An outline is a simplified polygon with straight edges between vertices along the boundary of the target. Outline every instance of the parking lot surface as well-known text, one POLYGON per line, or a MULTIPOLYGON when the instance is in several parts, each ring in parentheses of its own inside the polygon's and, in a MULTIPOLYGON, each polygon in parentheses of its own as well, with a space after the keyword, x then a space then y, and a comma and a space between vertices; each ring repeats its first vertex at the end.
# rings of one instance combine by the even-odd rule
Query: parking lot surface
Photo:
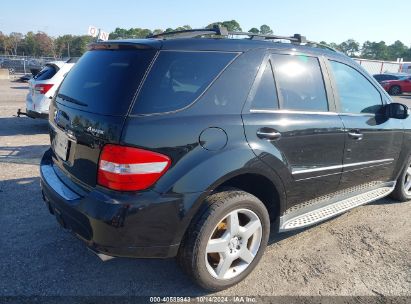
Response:
MULTIPOLYGON (((77 296, 112 295, 131 296, 135 295, 166 296, 186 295, 196 296, 209 294, 196 286, 181 271, 173 259, 164 260, 118 259, 102 262, 85 248, 83 243, 61 228, 53 216, 49 214, 42 201, 39 185, 39 172, 38 165, 42 154, 49 146, 47 121, 13 117, 18 108, 23 108, 28 85, 5 80, 0 83, 0 295, 63 295, 77 296)), ((368 205, 360 207, 329 221, 298 233, 281 236, 272 235, 266 253, 254 272, 244 281, 233 288, 217 293, 217 295, 348 295, 411 296, 411 202, 399 203, 388 198, 384 198, 368 205)), ((411 95, 395 98, 411 106, 411 95)))

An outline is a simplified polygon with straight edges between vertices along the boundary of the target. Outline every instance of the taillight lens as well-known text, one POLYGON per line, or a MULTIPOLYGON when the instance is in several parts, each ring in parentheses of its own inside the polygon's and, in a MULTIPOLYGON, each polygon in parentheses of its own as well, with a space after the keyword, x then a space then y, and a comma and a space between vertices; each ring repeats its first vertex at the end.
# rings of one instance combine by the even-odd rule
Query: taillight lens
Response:
POLYGON ((128 191, 144 190, 151 186, 166 172, 171 163, 170 157, 158 153, 137 148, 109 144, 104 146, 100 156, 97 180, 99 185, 106 187, 113 190, 128 191))
POLYGON ((40 94, 46 94, 53 86, 53 84, 36 84, 34 88, 34 90, 40 94))

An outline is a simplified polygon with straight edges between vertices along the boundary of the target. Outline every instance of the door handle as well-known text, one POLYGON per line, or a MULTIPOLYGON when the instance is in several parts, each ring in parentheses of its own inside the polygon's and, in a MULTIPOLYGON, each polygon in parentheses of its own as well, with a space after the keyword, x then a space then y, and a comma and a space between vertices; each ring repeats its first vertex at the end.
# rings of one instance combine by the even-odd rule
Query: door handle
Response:
POLYGON ((358 140, 364 139, 363 138, 363 134, 356 130, 352 130, 348 132, 348 136, 353 139, 358 140))
POLYGON ((280 138, 281 137, 281 133, 280 133, 275 130, 268 128, 261 128, 263 129, 259 129, 256 134, 260 139, 275 140, 280 138))

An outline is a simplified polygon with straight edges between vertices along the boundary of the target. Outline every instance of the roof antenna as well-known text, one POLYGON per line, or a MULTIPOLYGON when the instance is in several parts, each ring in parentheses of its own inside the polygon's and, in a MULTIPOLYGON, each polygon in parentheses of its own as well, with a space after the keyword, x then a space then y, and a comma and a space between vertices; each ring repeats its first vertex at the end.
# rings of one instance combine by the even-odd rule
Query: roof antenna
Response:
POLYGON ((298 43, 303 44, 307 43, 307 41, 306 37, 301 35, 302 34, 294 34, 293 38, 297 39, 298 43))

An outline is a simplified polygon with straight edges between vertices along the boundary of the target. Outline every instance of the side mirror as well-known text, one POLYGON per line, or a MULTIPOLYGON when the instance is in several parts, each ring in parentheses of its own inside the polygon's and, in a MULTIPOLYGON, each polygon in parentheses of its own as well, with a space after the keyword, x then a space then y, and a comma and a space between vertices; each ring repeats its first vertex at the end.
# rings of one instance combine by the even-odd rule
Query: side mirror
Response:
POLYGON ((384 109, 385 115, 385 116, 389 118, 401 119, 405 119, 410 115, 410 111, 408 107, 406 105, 398 103, 392 103, 385 105, 384 109))

